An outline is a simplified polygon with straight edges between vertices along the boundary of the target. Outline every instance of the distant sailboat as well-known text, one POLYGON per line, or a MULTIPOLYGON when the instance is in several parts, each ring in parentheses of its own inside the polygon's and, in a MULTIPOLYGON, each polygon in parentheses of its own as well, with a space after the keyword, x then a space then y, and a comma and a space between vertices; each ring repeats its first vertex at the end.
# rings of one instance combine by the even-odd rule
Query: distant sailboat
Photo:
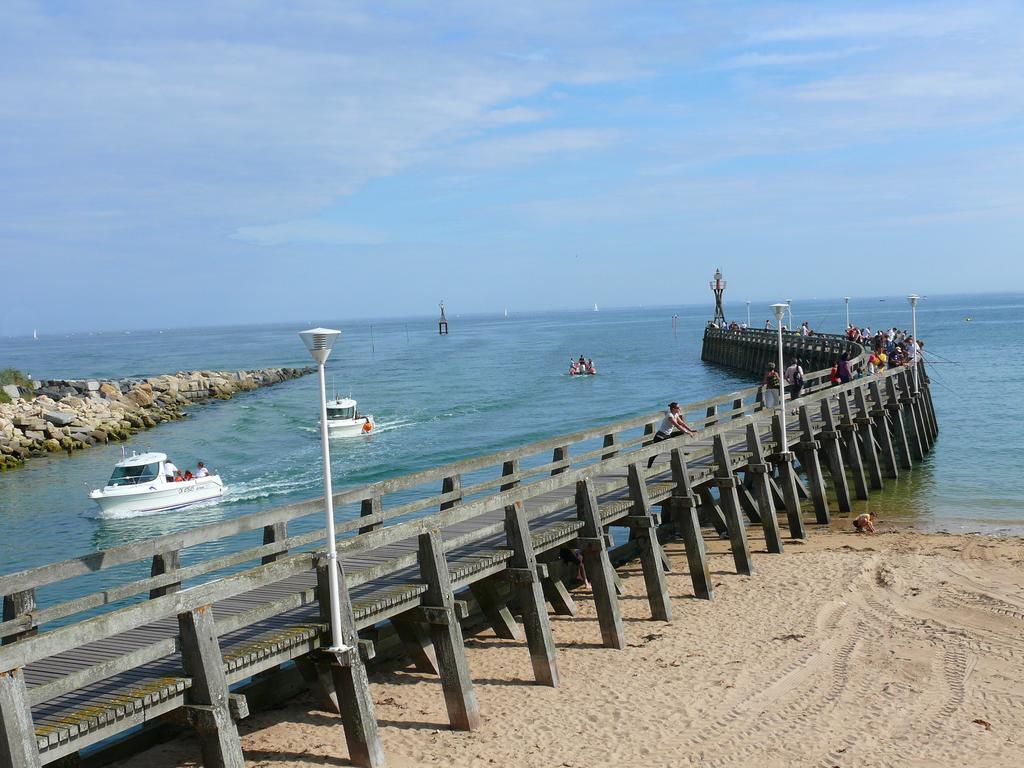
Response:
POLYGON ((596 302, 593 307, 593 311, 596 312, 600 311, 596 302))
POLYGON ((38 340, 38 333, 37 329, 34 329, 33 332, 33 338, 34 340, 38 340))
POLYGON ((508 316, 509 316, 507 306, 504 310, 504 316, 507 320, 508 316))

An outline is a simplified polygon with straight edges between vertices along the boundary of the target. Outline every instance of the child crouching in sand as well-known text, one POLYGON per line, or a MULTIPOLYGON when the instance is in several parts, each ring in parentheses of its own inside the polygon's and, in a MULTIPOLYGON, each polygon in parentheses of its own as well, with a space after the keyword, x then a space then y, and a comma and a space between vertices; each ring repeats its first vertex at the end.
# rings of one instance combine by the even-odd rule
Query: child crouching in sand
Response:
POLYGON ((853 521, 853 526, 858 533, 875 533, 876 529, 874 524, 876 516, 874 512, 862 513, 853 521))

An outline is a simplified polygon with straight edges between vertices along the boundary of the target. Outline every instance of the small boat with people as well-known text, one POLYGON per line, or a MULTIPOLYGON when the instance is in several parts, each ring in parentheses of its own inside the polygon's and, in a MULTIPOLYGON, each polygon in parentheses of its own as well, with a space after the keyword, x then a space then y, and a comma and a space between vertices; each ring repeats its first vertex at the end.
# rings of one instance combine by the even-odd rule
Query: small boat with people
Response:
POLYGON ((100 516, 114 518, 171 511, 221 497, 223 493, 223 483, 219 475, 212 474, 200 460, 195 471, 187 470, 183 473, 168 458, 165 453, 147 452, 123 457, 115 466, 112 475, 103 488, 92 490, 88 495, 100 508, 100 516))
POLYGON ((376 427, 373 416, 360 414, 357 408, 357 401, 349 397, 332 399, 326 403, 328 435, 332 438, 339 437, 349 437, 368 434, 372 432, 376 427))
POLYGON ((570 366, 569 375, 573 377, 580 376, 596 375, 597 371, 596 366, 592 360, 580 355, 579 360, 570 359, 570 366))

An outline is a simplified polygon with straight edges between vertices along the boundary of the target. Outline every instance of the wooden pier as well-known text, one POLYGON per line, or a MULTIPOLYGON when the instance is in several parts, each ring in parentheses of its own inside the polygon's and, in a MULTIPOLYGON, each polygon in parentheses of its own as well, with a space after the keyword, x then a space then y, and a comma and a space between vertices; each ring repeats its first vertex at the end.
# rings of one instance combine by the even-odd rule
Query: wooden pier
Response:
MULTIPOLYGON (((681 539, 695 595, 713 599, 704 539, 727 538, 737 573, 756 573, 747 530, 760 528, 768 555, 782 553, 787 541, 807 537, 810 525, 828 523, 834 510, 845 512, 925 457, 939 434, 926 375, 901 368, 829 387, 827 369, 807 375, 804 395, 781 411, 764 409, 757 386, 681 406, 699 434, 651 444, 660 411, 336 493, 342 588, 342 632, 348 651, 328 654, 329 634, 322 500, 302 502, 0 576, 4 605, 0 636, 0 768, 31 768, 60 761, 72 765, 78 752, 142 725, 169 720, 196 728, 206 766, 244 766, 235 720, 249 713, 240 685, 296 665, 309 686, 338 712, 353 763, 370 767, 384 764, 365 666, 385 632, 396 635, 413 665, 439 674, 452 728, 473 730, 481 719, 464 650, 461 621, 479 611, 500 637, 523 642, 537 685, 558 686, 559 672, 548 612, 573 615, 575 608, 558 552, 567 546, 583 553, 604 647, 625 648, 614 564, 630 557, 641 563, 651 618, 666 621, 686 608, 672 603, 666 589, 662 541, 681 539), (793 452, 778 451, 784 425, 793 452)), ((704 358, 757 371, 770 331, 708 331, 704 358)), ((811 345, 821 345, 823 356, 852 351, 855 370, 864 366, 863 349, 838 337, 787 338, 792 352, 810 360, 811 345)))

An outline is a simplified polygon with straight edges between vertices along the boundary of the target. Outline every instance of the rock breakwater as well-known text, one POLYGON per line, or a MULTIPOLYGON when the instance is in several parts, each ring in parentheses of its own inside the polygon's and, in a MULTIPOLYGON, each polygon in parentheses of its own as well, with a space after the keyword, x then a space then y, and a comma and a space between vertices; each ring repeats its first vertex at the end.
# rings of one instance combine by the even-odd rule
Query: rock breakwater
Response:
POLYGON ((0 404, 0 470, 20 466, 29 458, 61 451, 71 451, 114 440, 123 440, 142 429, 151 428, 162 422, 184 418, 186 406, 214 399, 228 399, 238 394, 303 376, 314 371, 311 367, 301 368, 271 368, 235 371, 203 371, 181 372, 149 378, 133 378, 114 380, 53 380, 32 382, 33 391, 12 386, 4 387, 12 401, 0 404))

